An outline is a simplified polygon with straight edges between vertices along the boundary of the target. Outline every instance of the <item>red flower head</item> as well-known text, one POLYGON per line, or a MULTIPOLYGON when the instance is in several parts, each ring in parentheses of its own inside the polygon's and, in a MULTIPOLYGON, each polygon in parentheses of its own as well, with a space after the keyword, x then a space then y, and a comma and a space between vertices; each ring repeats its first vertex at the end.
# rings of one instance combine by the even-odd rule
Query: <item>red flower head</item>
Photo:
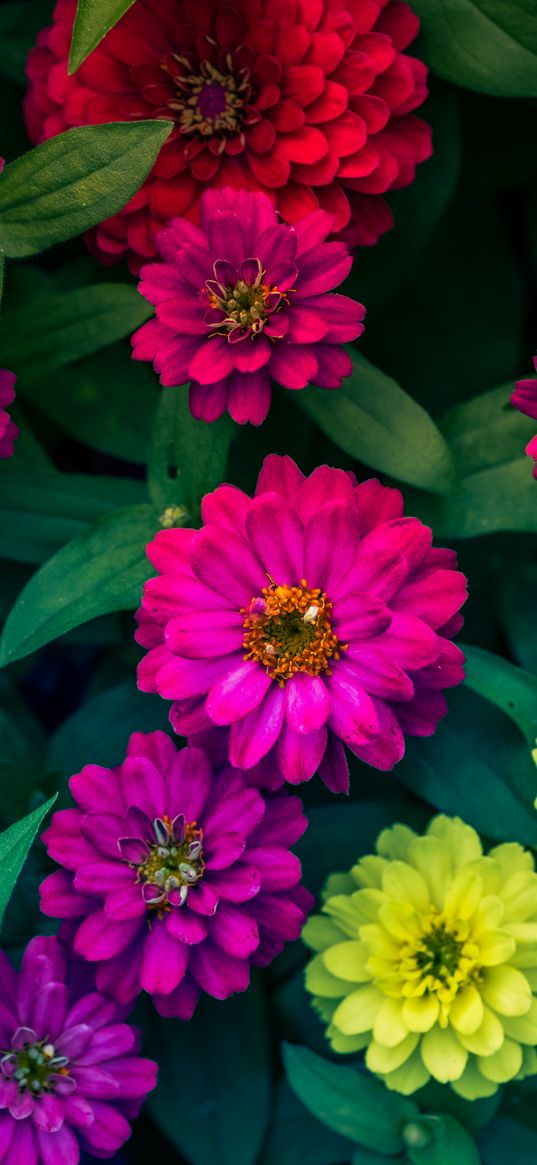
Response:
POLYGON ((425 65, 403 52, 417 34, 419 21, 401 0, 138 0, 71 78, 66 72, 76 0, 57 0, 53 25, 41 32, 28 60, 27 126, 33 142, 39 142, 76 125, 156 117, 172 118, 176 125, 144 186, 121 213, 106 221, 92 233, 92 245, 99 259, 108 264, 127 252, 133 271, 155 254, 155 234, 167 219, 181 215, 198 224, 200 195, 207 184, 266 191, 285 221, 293 223, 320 207, 333 215, 335 233, 342 233, 351 246, 374 243, 391 224, 391 212, 380 195, 413 181, 416 165, 431 154, 429 126, 411 114, 427 97, 425 65))

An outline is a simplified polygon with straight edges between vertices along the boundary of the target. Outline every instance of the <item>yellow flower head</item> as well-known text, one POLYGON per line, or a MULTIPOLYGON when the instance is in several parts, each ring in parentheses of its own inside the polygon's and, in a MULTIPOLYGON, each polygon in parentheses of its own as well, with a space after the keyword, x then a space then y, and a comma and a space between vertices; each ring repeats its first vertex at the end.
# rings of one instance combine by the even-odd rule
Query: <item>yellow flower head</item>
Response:
POLYGON ((435 817, 422 837, 403 824, 384 830, 378 838, 375 855, 364 856, 347 875, 332 874, 323 893, 323 914, 309 918, 303 933, 304 940, 316 953, 306 970, 306 985, 324 1022, 334 1051, 353 1052, 366 1048, 366 1064, 391 1088, 409 1095, 433 1077, 468 1099, 492 1095, 503 1082, 537 1072, 537 876, 531 854, 515 843, 495 846, 485 857, 478 834, 459 818, 435 817))

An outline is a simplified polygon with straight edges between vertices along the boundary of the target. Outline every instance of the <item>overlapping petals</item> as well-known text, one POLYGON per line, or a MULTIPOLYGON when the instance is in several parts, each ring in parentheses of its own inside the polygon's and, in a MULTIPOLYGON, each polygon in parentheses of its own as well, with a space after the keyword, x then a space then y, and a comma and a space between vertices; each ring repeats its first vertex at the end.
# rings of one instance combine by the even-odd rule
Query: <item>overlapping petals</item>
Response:
POLYGON ((67 74, 67 64, 76 0, 57 0, 52 26, 42 30, 28 60, 27 125, 32 141, 39 142, 76 125, 156 117, 173 119, 174 129, 145 184, 123 211, 92 231, 91 244, 101 262, 110 263, 127 253, 133 271, 155 253, 155 234, 169 218, 179 215, 198 223, 200 194, 208 186, 265 190, 286 222, 296 222, 319 206, 333 216, 336 232, 343 232, 351 245, 374 243, 391 224, 391 213, 381 195, 413 181, 416 166, 431 154, 430 128, 412 113, 426 98, 426 66, 405 51, 418 32, 419 22, 403 0, 173 0, 137 0, 72 77, 67 74))
MULTIPOLYGON (((537 419, 537 380, 533 379, 518 381, 511 395, 511 404, 521 412, 532 418, 537 419)), ((534 459, 535 463, 533 475, 537 480, 537 435, 526 445, 526 452, 528 456, 534 459)), ((537 357, 534 357, 534 364, 535 368, 537 372, 537 357)))
POLYGON ((0 459, 9 458, 14 454, 14 443, 19 433, 19 428, 10 418, 7 408, 15 399, 15 388, 16 378, 13 372, 0 368, 0 459))
POLYGON ((300 800, 285 793, 264 796, 247 784, 243 774, 228 768, 215 776, 207 754, 199 748, 178 749, 163 732, 132 735, 124 763, 112 771, 90 764, 69 782, 77 808, 57 812, 43 838, 49 853, 63 868, 49 876, 41 887, 43 912, 71 922, 75 951, 96 965, 96 986, 126 1004, 142 990, 152 995, 159 1013, 187 1019, 193 1014, 201 990, 221 1000, 248 987, 251 965, 266 966, 289 939, 297 939, 313 899, 300 884, 301 865, 289 848, 307 828, 300 800))
POLYGON ((152 361, 163 385, 171 386, 190 381, 190 407, 195 417, 213 422, 226 408, 237 422, 260 424, 267 415, 271 397, 271 378, 293 391, 311 384, 337 389, 353 367, 341 344, 357 338, 363 331, 364 307, 346 296, 330 294, 349 273, 352 261, 344 243, 325 243, 333 221, 323 210, 314 211, 293 229, 279 221, 269 199, 264 194, 227 190, 206 192, 201 199, 201 229, 176 218, 156 238, 162 261, 142 268, 139 290, 156 307, 156 318, 143 325, 133 336, 133 358, 152 361))
POLYGON ((118 1005, 86 984, 76 965, 70 965, 59 942, 53 938, 34 938, 27 947, 18 975, 4 954, 0 953, 0 1145, 0 1159, 7 1165, 78 1165, 81 1149, 99 1158, 113 1158, 130 1135, 130 1120, 136 1116, 146 1095, 155 1087, 157 1064, 137 1056, 140 1042, 138 1030, 123 1022, 124 1012, 118 1005))
POLYGON ((306 981, 335 1052, 354 1052, 366 1048, 366 1066, 382 1077, 390 1088, 408 1094, 422 1087, 430 1078, 450 1086, 468 1101, 494 1094, 502 1083, 537 1072, 537 876, 532 855, 515 842, 497 845, 485 857, 478 834, 460 819, 439 816, 432 820, 423 836, 400 824, 384 831, 377 840, 376 854, 361 858, 348 874, 337 874, 328 879, 321 916, 313 916, 306 925, 303 939, 317 953, 307 968, 306 981))
POLYGON ((401 493, 372 480, 357 484, 353 475, 323 465, 306 479, 291 458, 271 456, 264 463, 254 499, 226 484, 203 499, 201 530, 162 530, 148 548, 148 555, 158 574, 145 585, 136 638, 148 650, 138 669, 138 686, 174 702, 170 718, 176 731, 189 737, 216 726, 229 728, 229 755, 232 765, 247 770, 265 761, 271 768, 293 784, 310 778, 317 769, 330 788, 341 791, 347 788, 348 774, 343 744, 372 766, 387 771, 403 756, 405 735, 431 735, 447 709, 443 689, 462 682, 463 654, 450 640, 463 623, 459 613, 466 596, 466 583, 452 551, 432 548, 432 532, 417 519, 404 517, 401 493))

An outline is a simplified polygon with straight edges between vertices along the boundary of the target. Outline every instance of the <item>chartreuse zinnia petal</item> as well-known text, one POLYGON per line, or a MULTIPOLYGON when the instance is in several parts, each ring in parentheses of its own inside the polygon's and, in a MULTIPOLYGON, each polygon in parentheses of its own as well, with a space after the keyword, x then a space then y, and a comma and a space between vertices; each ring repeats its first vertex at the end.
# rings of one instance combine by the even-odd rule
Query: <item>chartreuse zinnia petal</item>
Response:
POLYGON ((446 1083, 467 1100, 491 1095, 503 1082, 537 1072, 537 876, 532 855, 516 843, 501 844, 484 855, 479 835, 462 820, 441 815, 433 819, 422 837, 402 824, 382 831, 375 852, 359 860, 349 874, 330 878, 323 897, 323 913, 308 920, 303 939, 316 953, 307 969, 306 982, 334 1051, 351 1053, 366 1048, 366 1065, 392 1088, 408 1095, 431 1079, 446 1083))

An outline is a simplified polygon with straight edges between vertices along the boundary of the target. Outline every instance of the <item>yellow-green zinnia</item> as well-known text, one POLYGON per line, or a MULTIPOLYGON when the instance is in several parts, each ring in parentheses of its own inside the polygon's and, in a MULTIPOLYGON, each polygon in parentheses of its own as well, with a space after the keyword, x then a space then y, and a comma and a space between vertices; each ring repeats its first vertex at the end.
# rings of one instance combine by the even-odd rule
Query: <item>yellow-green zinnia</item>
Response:
POLYGON ((515 842, 497 845, 485 857, 479 835, 459 818, 435 817, 422 837, 400 823, 380 833, 374 854, 361 858, 349 873, 330 876, 323 895, 322 914, 311 917, 304 928, 303 939, 316 953, 306 969, 306 984, 327 1027, 326 1033, 335 1052, 355 1052, 366 1048, 366 1065, 395 1090, 409 1095, 432 1078, 447 1084, 467 1100, 492 1095, 503 1082, 537 1072, 537 878, 532 855, 515 842))

